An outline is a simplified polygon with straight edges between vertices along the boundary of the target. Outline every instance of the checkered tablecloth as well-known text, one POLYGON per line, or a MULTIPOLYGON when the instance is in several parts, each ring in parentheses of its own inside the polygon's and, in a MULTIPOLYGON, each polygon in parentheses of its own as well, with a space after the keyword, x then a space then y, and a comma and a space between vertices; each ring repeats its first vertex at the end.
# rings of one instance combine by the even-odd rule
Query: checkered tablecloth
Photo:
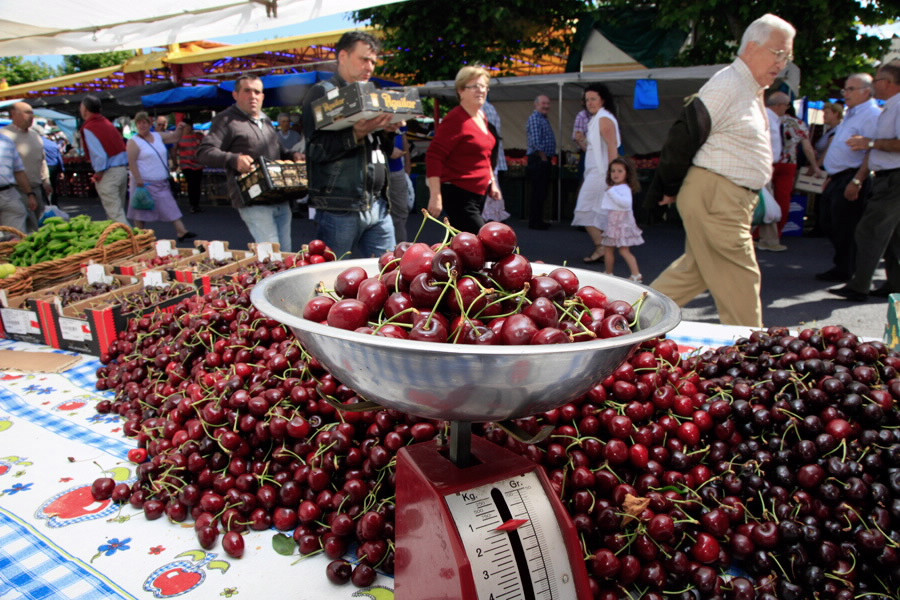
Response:
MULTIPOLYGON (((98 414, 93 406, 111 393, 95 390, 95 371, 100 365, 95 357, 83 356, 79 363, 61 374, 0 372, 0 599, 107 600, 114 598, 146 599, 182 596, 189 599, 244 598, 287 598, 298 600, 369 598, 384 600, 393 599, 393 580, 382 575, 369 591, 331 585, 323 574, 328 560, 322 556, 301 560, 276 554, 270 544, 275 531, 247 533, 245 558, 231 559, 218 548, 208 551, 200 549, 190 523, 150 522, 133 507, 94 501, 89 488, 96 477, 109 476, 124 482, 134 481, 134 466, 125 459, 134 442, 122 436, 120 416, 98 414)), ((684 322, 670 334, 685 352, 699 347, 728 345, 750 329, 684 322)), ((0 340, 0 349, 55 350, 26 343, 0 340)))

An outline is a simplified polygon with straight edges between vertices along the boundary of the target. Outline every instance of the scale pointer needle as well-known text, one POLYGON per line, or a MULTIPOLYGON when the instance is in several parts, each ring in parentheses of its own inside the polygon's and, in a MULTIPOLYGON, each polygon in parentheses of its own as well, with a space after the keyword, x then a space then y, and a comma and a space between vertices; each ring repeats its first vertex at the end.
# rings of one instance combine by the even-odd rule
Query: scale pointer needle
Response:
POLYGON ((496 528, 497 531, 504 531, 509 532, 517 530, 520 527, 529 521, 526 519, 510 519, 505 522, 496 528))

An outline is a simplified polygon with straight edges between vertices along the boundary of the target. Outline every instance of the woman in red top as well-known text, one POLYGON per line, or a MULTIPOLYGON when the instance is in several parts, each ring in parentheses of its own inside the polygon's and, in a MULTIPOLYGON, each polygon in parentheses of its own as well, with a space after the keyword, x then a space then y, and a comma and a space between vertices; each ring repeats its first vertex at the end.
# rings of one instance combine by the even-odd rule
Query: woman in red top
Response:
POLYGON ((493 166, 498 140, 482 109, 487 97, 490 79, 487 71, 480 67, 465 66, 458 72, 455 82, 460 105, 450 111, 440 124, 426 154, 427 181, 430 191, 428 210, 431 215, 437 217, 444 211, 452 226, 460 230, 476 233, 484 224, 482 213, 487 194, 496 199, 503 199, 498 184, 494 179, 493 166))

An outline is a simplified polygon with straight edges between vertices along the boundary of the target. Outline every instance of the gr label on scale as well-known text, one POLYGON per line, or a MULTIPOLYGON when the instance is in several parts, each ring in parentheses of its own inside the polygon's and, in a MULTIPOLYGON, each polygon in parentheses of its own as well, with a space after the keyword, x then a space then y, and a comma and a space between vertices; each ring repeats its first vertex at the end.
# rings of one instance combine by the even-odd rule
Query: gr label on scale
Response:
POLYGON ((395 592, 398 600, 434 600, 438 599, 483 600, 572 600, 591 597, 583 555, 576 531, 543 471, 530 461, 478 437, 472 437, 472 454, 478 463, 459 468, 432 443, 421 443, 406 447, 398 454, 397 475, 397 540, 395 592))

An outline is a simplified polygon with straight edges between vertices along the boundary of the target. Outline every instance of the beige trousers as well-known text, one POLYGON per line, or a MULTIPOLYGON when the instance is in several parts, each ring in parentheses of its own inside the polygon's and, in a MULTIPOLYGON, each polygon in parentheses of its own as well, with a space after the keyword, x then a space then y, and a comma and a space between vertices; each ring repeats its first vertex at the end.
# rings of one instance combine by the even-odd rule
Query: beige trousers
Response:
POLYGON ((108 219, 120 222, 129 225, 125 212, 125 203, 128 180, 128 168, 123 166, 117 167, 111 167, 105 171, 100 181, 96 183, 95 187, 108 219))
POLYGON ((677 259, 650 285, 673 299, 680 307, 708 289, 714 299, 722 324, 762 327, 762 311, 760 295, 760 273, 751 236, 751 220, 757 195, 719 175, 698 167, 691 167, 677 198, 677 206, 686 234, 685 253, 677 259))

